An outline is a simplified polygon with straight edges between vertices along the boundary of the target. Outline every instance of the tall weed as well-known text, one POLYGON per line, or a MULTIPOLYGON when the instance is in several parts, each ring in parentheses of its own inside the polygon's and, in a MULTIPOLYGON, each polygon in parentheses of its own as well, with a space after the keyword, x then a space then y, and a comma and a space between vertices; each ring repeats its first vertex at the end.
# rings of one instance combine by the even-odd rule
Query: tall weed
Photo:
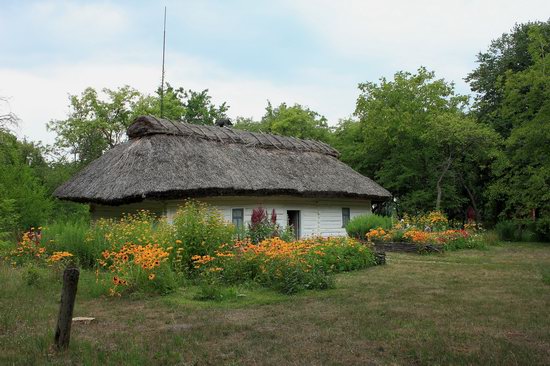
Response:
POLYGON ((60 222, 56 222, 42 228, 42 240, 49 253, 66 251, 72 253, 77 259, 81 266, 88 268, 94 267, 97 259, 100 257, 102 251, 108 248, 107 244, 102 240, 89 241, 90 224, 88 220, 83 220, 60 222))
POLYGON ((356 216, 349 221, 345 228, 349 236, 355 238, 364 239, 366 234, 372 229, 381 228, 387 230, 392 228, 392 218, 390 217, 373 214, 366 214, 364 215, 356 216))
POLYGON ((204 203, 192 200, 187 200, 183 206, 178 209, 173 221, 175 236, 177 262, 175 264, 177 270, 184 272, 192 271, 192 256, 198 256, 213 255, 223 244, 231 242, 236 233, 234 225, 226 222, 220 212, 204 203))

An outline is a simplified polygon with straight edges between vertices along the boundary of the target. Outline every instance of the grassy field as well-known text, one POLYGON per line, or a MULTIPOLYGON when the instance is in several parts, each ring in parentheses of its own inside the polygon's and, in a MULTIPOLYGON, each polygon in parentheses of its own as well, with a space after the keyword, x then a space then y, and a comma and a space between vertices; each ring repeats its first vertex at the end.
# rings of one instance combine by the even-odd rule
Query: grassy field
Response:
POLYGON ((264 365, 343 364, 347 365, 412 364, 550 365, 550 245, 534 244, 504 244, 485 251, 473 250, 426 256, 388 253, 388 265, 357 272, 338 275, 335 289, 288 296, 257 288, 239 288, 228 290, 226 300, 218 302, 193 301, 197 288, 186 288, 166 297, 132 299, 97 297, 104 288, 96 283, 93 273, 83 272, 74 316, 92 316, 98 318, 94 324, 73 326, 70 351, 58 354, 51 347, 61 285, 54 276, 40 270, 38 279, 26 270, 0 265, 0 364, 70 364, 101 365, 105 364, 264 365))

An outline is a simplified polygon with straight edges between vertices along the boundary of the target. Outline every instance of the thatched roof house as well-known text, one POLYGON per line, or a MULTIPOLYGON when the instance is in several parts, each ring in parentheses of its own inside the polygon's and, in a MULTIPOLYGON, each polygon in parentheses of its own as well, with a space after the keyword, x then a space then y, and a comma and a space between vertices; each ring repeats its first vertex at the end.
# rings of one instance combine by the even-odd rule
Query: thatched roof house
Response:
POLYGON ((339 153, 325 143, 268 134, 247 132, 224 127, 196 125, 148 117, 138 117, 126 132, 130 140, 108 151, 55 191, 54 195, 60 199, 91 203, 96 216, 115 214, 127 208, 144 207, 152 208, 170 216, 170 205, 189 197, 194 197, 209 200, 217 206, 220 201, 243 208, 243 218, 246 223, 245 206, 261 204, 268 206, 280 200, 298 202, 309 205, 319 201, 347 203, 357 203, 370 208, 370 202, 389 199, 390 193, 370 179, 356 172, 338 159, 339 153))

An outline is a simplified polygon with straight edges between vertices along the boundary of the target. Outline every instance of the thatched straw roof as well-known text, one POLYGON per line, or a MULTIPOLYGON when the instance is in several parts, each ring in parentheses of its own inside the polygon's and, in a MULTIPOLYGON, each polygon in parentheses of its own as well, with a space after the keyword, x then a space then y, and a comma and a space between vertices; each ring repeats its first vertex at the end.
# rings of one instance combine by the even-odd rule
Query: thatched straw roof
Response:
POLYGON ((325 143, 261 133, 255 133, 214 126, 202 126, 147 117, 138 117, 127 131, 130 140, 115 147, 89 165, 54 192, 55 197, 66 200, 116 205, 140 201, 144 199, 167 199, 227 195, 287 195, 307 197, 357 197, 383 200, 390 197, 390 193, 372 180, 356 172, 338 160, 338 152, 325 143))

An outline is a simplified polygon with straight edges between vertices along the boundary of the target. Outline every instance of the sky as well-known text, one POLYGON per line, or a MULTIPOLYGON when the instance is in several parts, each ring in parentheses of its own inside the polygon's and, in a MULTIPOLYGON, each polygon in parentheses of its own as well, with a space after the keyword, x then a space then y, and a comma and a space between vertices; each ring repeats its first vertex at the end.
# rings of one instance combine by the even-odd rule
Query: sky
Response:
POLYGON ((7 98, 9 104, 0 105, 5 112, 8 108, 22 120, 15 132, 20 137, 52 143, 56 136, 45 128, 47 121, 65 119, 69 111, 68 95, 79 94, 89 85, 99 90, 129 85, 149 95, 160 85, 163 11, 167 6, 166 65, 166 80, 173 86, 196 90, 208 89, 215 103, 228 102, 228 117, 262 118, 268 99, 273 105, 299 103, 327 117, 332 126, 353 113, 358 94, 357 83, 389 78, 399 70, 414 72, 422 65, 435 72, 437 76, 455 84, 458 93, 469 94, 470 90, 464 78, 476 65, 476 54, 487 49, 492 40, 507 32, 517 23, 548 20, 550 16, 550 0, 467 0, 461 1, 431 0, 328 0, 233 1, 211 0, 179 1, 0 1, 0 97, 7 98))

